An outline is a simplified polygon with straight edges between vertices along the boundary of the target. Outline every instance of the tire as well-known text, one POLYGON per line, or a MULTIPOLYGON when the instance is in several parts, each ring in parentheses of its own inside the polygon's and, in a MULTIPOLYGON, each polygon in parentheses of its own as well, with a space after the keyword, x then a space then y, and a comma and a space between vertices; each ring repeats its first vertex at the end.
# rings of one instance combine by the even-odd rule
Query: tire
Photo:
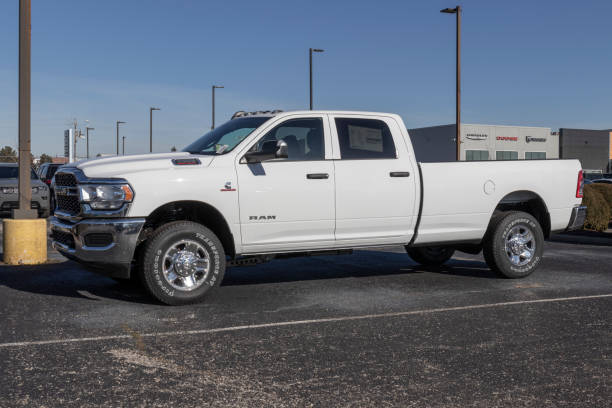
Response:
POLYGON ((541 262, 544 242, 544 235, 541 227, 537 220, 528 213, 515 211, 499 213, 492 219, 488 230, 483 241, 483 252, 486 263, 492 270, 504 277, 513 279, 526 277, 535 271, 541 262))
POLYGON ((220 285, 226 269, 226 260, 224 250, 220 241, 212 231, 200 224, 188 221, 176 221, 164 225, 157 229, 145 244, 140 271, 142 283, 149 293, 158 300, 168 305, 180 305, 196 303, 202 301, 207 294, 220 285))
POLYGON ((428 247, 407 247, 406 250, 411 258, 418 263, 425 266, 439 266, 445 263, 453 256, 455 249, 451 247, 437 246, 432 246, 428 247))

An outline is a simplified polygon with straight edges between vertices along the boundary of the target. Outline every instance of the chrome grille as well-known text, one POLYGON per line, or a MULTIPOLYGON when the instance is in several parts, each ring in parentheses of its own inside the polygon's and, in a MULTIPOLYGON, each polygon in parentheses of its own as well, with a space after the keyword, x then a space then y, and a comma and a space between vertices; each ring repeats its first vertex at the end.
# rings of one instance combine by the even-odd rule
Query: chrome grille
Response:
POLYGON ((81 209, 77 187, 77 179, 73 174, 60 172, 55 174, 54 180, 55 180, 54 184, 56 201, 57 205, 56 210, 58 210, 73 215, 80 214, 81 209))
POLYGON ((76 177, 72 174, 68 173, 56 173, 55 176, 55 185, 59 186, 76 187, 77 183, 76 177))

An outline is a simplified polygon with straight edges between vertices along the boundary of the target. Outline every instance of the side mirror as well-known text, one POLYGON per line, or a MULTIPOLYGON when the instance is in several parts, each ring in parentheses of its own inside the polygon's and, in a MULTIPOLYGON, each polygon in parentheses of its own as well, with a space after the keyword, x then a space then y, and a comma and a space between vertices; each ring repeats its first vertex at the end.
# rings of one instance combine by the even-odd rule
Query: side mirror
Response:
POLYGON ((275 153, 275 157, 278 158, 288 159, 288 146, 286 142, 282 140, 279 140, 276 145, 277 149, 275 153))
POLYGON ((277 158, 288 158, 288 148, 287 143, 281 140, 278 141, 274 140, 264 142, 261 146, 261 150, 259 151, 248 152, 243 156, 242 163, 261 163, 261 162, 277 158))

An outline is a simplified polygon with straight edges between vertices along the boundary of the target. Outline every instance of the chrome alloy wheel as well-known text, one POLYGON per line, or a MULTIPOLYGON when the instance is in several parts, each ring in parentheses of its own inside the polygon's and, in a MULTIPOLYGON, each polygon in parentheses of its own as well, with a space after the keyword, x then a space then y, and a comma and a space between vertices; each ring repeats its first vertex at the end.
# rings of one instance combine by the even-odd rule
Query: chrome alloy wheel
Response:
POLYGON ((529 263, 532 259, 536 250, 536 246, 535 239, 530 229, 524 226, 519 225, 512 228, 508 233, 505 240, 505 251, 511 263, 516 266, 523 266, 529 263))
POLYGON ((163 275, 166 281, 174 288, 181 291, 191 291, 199 287, 205 282, 210 270, 210 255, 202 245, 195 241, 189 240, 181 240, 172 245, 166 252, 163 259, 163 275))

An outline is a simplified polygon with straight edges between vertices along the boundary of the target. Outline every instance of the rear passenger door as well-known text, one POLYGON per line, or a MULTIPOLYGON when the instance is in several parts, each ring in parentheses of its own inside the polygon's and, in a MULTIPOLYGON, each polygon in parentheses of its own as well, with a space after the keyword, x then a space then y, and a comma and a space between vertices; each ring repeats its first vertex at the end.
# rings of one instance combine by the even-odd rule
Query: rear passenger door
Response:
POLYGON ((332 129, 335 155, 334 161, 336 184, 335 194, 336 202, 336 222, 335 235, 337 247, 363 244, 408 242, 412 236, 415 222, 416 199, 418 195, 416 190, 418 173, 397 121, 393 117, 377 116, 370 117, 343 115, 331 115, 330 122, 332 129))

